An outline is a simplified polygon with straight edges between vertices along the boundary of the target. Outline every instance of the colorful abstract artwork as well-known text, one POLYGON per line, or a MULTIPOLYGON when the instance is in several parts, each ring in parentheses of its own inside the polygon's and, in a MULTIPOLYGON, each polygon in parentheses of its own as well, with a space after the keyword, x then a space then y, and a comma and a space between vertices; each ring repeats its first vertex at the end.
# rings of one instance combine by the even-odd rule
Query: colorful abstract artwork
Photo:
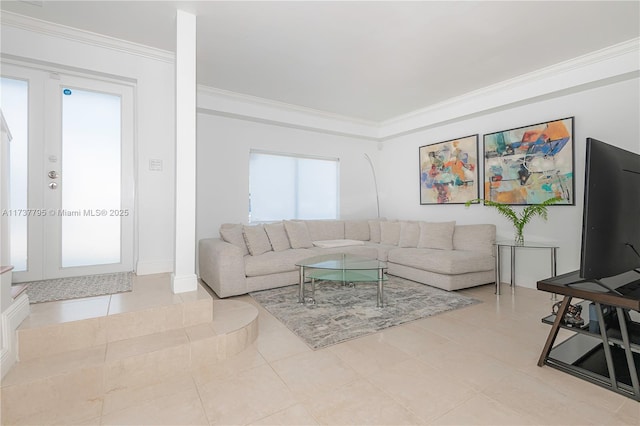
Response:
POLYGON ((524 205, 539 204, 551 198, 558 197, 563 200, 556 204, 575 205, 574 190, 574 162, 573 117, 566 118, 484 135, 484 198, 499 203, 515 205, 524 205))
POLYGON ((457 139, 419 147, 420 173, 420 204, 456 204, 479 198, 478 165, 478 134, 457 139))

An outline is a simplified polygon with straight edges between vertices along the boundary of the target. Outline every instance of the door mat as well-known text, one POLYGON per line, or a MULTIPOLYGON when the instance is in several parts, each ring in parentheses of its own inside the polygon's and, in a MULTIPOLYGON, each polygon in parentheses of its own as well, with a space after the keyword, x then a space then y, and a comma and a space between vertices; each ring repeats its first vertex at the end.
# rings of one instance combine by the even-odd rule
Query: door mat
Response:
POLYGON ((52 279, 22 283, 27 285, 26 292, 29 298, 31 304, 47 302, 90 297, 132 291, 132 272, 124 272, 122 273, 117 273, 66 278, 52 279))

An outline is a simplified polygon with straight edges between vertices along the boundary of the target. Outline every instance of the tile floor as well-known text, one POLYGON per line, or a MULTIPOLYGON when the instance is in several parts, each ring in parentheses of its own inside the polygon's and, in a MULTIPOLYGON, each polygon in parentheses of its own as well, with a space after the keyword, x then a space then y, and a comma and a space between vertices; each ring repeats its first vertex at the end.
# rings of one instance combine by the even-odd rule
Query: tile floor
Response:
MULTIPOLYGON (((589 424, 640 425, 640 403, 611 392, 548 367, 538 368, 536 363, 550 327, 539 320, 550 312, 552 302, 548 293, 517 287, 513 293, 506 288, 498 300, 491 285, 462 291, 467 295, 481 299, 484 303, 420 320, 320 350, 313 351, 259 305, 259 335, 254 344, 233 358, 193 371, 177 371, 159 384, 106 396, 97 403, 102 405, 100 417, 87 418, 73 424, 118 424, 305 425, 309 424, 382 425, 418 424, 429 425, 585 425, 589 424)), ((97 311, 78 301, 62 309, 51 304, 35 309, 30 322, 45 322, 63 314, 76 319, 86 310, 97 311)), ((165 287, 166 276, 142 278, 150 286, 158 279, 158 287, 165 287)), ((152 299, 174 302, 176 295, 161 295, 154 290, 152 299)), ((232 299, 254 303, 249 295, 232 299)), ((148 303, 149 298, 140 297, 137 303, 148 303)), ((67 423, 63 412, 58 422, 67 423)))

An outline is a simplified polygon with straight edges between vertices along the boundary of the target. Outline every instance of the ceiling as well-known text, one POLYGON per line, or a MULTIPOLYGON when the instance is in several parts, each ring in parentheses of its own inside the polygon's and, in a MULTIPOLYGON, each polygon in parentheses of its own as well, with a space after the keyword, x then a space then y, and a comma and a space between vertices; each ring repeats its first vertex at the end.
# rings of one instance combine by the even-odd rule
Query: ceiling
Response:
POLYGON ((640 36, 640 1, 535 1, 315 2, 134 1, 4 1, 0 2, 1 9, 170 51, 175 51, 175 12, 178 8, 197 14, 197 83, 220 89, 305 107, 371 122, 382 122, 472 91, 640 36))

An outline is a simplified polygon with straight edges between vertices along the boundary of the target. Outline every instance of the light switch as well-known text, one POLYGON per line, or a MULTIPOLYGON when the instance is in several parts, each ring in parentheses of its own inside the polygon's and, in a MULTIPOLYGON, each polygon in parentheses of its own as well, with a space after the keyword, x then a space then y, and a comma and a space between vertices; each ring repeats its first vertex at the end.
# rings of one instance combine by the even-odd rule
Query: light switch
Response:
POLYGON ((152 171, 162 171, 163 169, 163 160, 159 159, 150 159, 149 162, 149 170, 152 171))

